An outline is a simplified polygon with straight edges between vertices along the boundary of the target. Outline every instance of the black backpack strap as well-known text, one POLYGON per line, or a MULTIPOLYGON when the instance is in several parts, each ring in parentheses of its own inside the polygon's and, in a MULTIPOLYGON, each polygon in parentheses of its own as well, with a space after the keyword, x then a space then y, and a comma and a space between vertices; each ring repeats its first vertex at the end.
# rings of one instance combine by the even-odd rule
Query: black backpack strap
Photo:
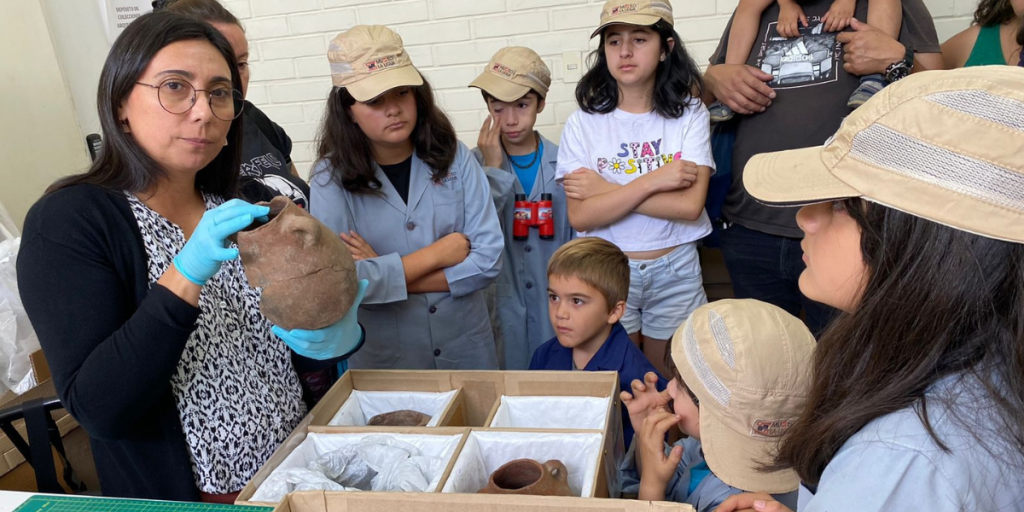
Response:
POLYGON ((35 473, 38 491, 45 493, 64 494, 65 490, 58 481, 51 446, 55 447, 62 466, 64 481, 73 493, 83 492, 87 489, 74 472, 67 458, 66 452, 60 432, 48 409, 54 408, 53 399, 36 399, 25 402, 22 406, 29 443, 29 453, 25 454, 35 473))

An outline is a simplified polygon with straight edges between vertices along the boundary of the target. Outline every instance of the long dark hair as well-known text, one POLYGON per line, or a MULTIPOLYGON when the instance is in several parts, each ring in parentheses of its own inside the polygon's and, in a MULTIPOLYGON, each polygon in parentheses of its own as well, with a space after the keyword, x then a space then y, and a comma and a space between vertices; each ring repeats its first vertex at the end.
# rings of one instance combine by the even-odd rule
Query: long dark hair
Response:
MULTIPOLYGON (((173 43, 185 40, 205 40, 211 43, 228 63, 234 89, 240 89, 241 81, 233 52, 228 41, 208 23, 183 15, 162 11, 142 15, 127 26, 112 46, 100 75, 97 98, 98 113, 103 134, 102 143, 98 156, 86 173, 63 178, 50 186, 47 193, 78 184, 91 184, 114 190, 121 190, 136 193, 146 190, 166 176, 166 172, 139 146, 132 136, 123 132, 118 117, 118 109, 131 93, 139 77, 160 50, 173 43)), ((236 197, 238 193, 242 123, 240 116, 232 122, 227 137, 228 145, 206 166, 197 173, 195 182, 198 189, 227 198, 236 197)))
MULTIPOLYGON (((653 94, 653 108, 660 116, 674 119, 682 116, 693 99, 702 97, 704 86, 700 71, 696 63, 686 50, 684 43, 672 26, 661 20, 649 27, 659 35, 662 49, 666 51, 667 59, 658 63, 653 94), (673 38, 674 47, 668 52, 668 38, 673 38)), ((599 47, 588 57, 588 64, 590 68, 577 85, 575 93, 578 105, 584 112, 605 114, 613 112, 617 108, 619 101, 619 86, 609 70, 605 50, 605 31, 601 31, 599 47)))
MULTIPOLYGON (((375 161, 371 142, 351 117, 350 108, 356 101, 344 87, 335 87, 330 94, 318 137, 318 160, 326 160, 330 167, 330 179, 352 193, 378 192, 382 184, 375 176, 375 161)), ((414 96, 417 109, 417 119, 411 137, 416 155, 432 170, 431 179, 436 182, 446 177, 457 153, 458 142, 455 130, 447 116, 436 105, 431 87, 425 77, 421 86, 410 88, 414 96)))
POLYGON ((234 15, 217 0, 157 0, 152 2, 153 10, 165 10, 189 16, 203 20, 209 23, 219 23, 236 25, 242 27, 241 23, 235 15, 234 15))
POLYGON ((1010 0, 981 0, 974 14, 973 24, 984 26, 1001 25, 1011 20, 1016 16, 1010 0))
POLYGON ((861 250, 869 274, 862 298, 854 310, 839 317, 822 336, 816 349, 813 366, 813 385, 804 413, 782 442, 776 467, 793 467, 805 482, 817 484, 825 468, 847 440, 874 419, 912 406, 938 446, 949 450, 930 424, 927 409, 946 406, 954 397, 942 395, 924 396, 927 389, 944 377, 980 382, 978 405, 984 408, 980 415, 949 414, 974 436, 993 457, 1005 457, 1019 465, 1024 452, 1024 245, 995 240, 944 226, 900 211, 855 199, 841 203, 861 229, 861 250))

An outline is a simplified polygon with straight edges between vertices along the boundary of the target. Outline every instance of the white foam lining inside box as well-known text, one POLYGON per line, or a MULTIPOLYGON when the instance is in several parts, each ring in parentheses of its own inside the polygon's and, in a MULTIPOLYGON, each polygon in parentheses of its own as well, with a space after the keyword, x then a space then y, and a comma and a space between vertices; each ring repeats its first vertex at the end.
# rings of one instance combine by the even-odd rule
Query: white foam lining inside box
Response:
MULTIPOLYGON (((307 435, 306 439, 295 448, 267 478, 265 482, 270 480, 276 473, 289 468, 305 468, 313 461, 327 453, 357 444, 366 438, 388 437, 412 445, 417 448, 422 456, 437 457, 443 461, 438 470, 428 475, 430 479, 429 486, 426 492, 435 492, 446 469, 461 442, 462 434, 445 436, 441 435, 372 433, 326 434, 313 432, 307 435)), ((258 488, 254 497, 260 494, 258 488)))
POLYGON ((551 429, 604 430, 606 422, 610 398, 606 397, 564 396, 502 396, 494 418, 489 426, 493 428, 528 428, 551 429))
POLYGON ((487 485, 491 474, 505 463, 522 458, 532 459, 542 463, 552 460, 560 460, 567 468, 569 486, 576 497, 592 497, 602 447, 602 435, 597 433, 567 433, 481 432, 477 431, 470 434, 441 492, 448 493, 475 493, 487 485))
POLYGON ((376 415, 401 410, 413 410, 431 416, 428 427, 437 426, 446 407, 454 400, 457 390, 437 393, 431 392, 410 392, 368 391, 354 390, 339 410, 328 424, 332 426, 366 426, 368 421, 376 415))

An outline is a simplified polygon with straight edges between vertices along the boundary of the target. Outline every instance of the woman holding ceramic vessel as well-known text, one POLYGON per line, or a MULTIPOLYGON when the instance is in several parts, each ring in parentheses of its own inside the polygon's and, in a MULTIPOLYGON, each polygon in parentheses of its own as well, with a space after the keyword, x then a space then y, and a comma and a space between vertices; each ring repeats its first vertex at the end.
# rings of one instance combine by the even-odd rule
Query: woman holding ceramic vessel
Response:
MULTIPOLYGON (((777 465, 794 468, 803 480, 798 507, 801 512, 903 510, 954 511, 1020 510, 1024 503, 1024 228, 1024 122, 1024 69, 1005 65, 915 74, 888 87, 844 120, 842 128, 824 147, 755 156, 747 166, 743 181, 751 195, 769 204, 805 205, 797 215, 807 267, 798 280, 803 294, 844 311, 820 339, 812 365, 812 385, 803 415, 783 435, 777 465)), ((718 510, 785 511, 767 495, 730 497, 718 510)))
POLYGON ((282 331, 259 313, 260 291, 249 287, 237 251, 226 239, 268 213, 268 208, 238 199, 242 96, 236 58, 227 40, 209 24, 176 14, 160 12, 143 15, 128 26, 111 48, 99 82, 98 107, 105 138, 98 158, 87 172, 56 182, 28 213, 17 268, 22 299, 50 365, 61 402, 88 432, 104 495, 175 500, 230 501, 307 413, 306 400, 326 391, 334 364, 359 348, 364 337, 355 317, 360 298, 341 321, 320 331, 282 331))

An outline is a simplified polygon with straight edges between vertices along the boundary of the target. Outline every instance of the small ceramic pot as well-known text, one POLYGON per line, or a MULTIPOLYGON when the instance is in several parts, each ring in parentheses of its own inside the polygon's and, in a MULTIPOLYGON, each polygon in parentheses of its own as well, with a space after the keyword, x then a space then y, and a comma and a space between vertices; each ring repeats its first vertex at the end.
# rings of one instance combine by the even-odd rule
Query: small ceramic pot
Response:
POLYGON ((574 496, 567 482, 568 474, 567 469, 561 461, 551 459, 543 464, 530 459, 517 459, 509 462, 500 467, 491 475, 488 485, 479 491, 479 493, 501 494, 520 494, 550 496, 574 496))
POLYGON ((431 421, 431 416, 412 410, 399 410, 391 412, 383 413, 375 416, 370 419, 367 424, 369 426, 401 426, 422 427, 427 425, 431 421))
POLYGON ((271 322, 285 329, 320 329, 331 325, 342 318, 353 304, 358 288, 354 261, 350 252, 338 235, 286 197, 278 196, 268 203, 259 203, 270 207, 269 220, 264 223, 254 222, 252 226, 238 233, 234 238, 239 248, 241 258, 250 286, 262 288, 261 311, 271 322))

